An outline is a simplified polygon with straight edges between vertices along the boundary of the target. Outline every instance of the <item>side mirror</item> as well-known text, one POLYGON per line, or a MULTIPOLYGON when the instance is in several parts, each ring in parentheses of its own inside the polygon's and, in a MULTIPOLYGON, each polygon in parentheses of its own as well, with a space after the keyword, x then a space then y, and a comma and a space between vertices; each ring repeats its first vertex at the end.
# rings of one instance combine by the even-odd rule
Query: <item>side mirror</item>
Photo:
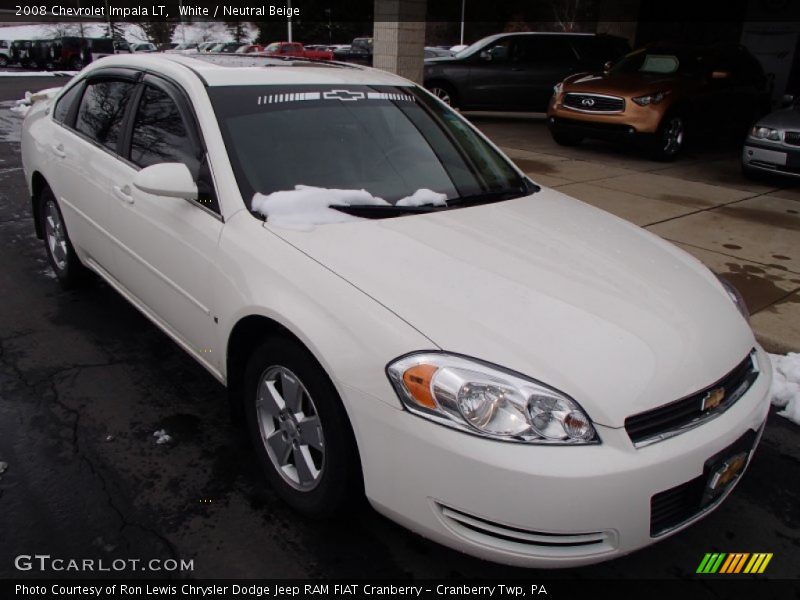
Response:
POLYGON ((784 94, 781 99, 781 106, 783 107, 787 107, 791 106, 794 102, 795 98, 792 94, 784 94))
POLYGON ((198 188, 187 166, 182 163, 162 163, 143 168, 134 176, 133 185, 138 189, 149 194, 160 196, 180 198, 190 200, 198 200, 198 188))
POLYGON ((610 71, 613 65, 613 62, 609 60, 610 61, 606 61, 603 66, 603 71, 607 73, 608 72, 610 71))
POLYGON ((711 79, 718 80, 724 80, 730 78, 730 72, 728 71, 721 71, 715 70, 711 72, 711 79))

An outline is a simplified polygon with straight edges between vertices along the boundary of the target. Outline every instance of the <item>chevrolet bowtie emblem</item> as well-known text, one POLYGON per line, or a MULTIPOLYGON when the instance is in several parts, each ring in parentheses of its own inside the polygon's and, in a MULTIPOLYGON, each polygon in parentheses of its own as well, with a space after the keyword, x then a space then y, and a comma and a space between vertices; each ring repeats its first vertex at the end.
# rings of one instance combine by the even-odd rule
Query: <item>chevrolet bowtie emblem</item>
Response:
POLYGON ((360 100, 365 98, 364 92, 357 92, 346 90, 332 90, 323 93, 323 99, 337 99, 343 101, 351 101, 360 100))
POLYGON ((701 410, 705 412, 718 407, 725 398, 726 392, 725 388, 720 387, 711 390, 706 393, 702 400, 701 410))

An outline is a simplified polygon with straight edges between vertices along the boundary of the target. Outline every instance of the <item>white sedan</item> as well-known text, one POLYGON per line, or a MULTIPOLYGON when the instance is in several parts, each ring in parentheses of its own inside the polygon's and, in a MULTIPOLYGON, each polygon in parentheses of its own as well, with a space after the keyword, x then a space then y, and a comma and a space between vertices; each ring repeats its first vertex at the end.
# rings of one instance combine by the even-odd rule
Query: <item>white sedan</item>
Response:
POLYGON ((193 58, 172 54, 108 57, 90 64, 55 97, 34 103, 23 124, 22 155, 37 232, 62 285, 78 285, 91 270, 119 292, 229 389, 232 403, 241 408, 264 472, 279 494, 298 511, 319 516, 342 514, 363 494, 377 510, 424 536, 485 559, 526 566, 570 566, 605 560, 642 548, 694 522, 720 504, 739 479, 756 447, 768 413, 769 361, 754 339, 740 296, 693 257, 640 228, 556 191, 536 186, 466 120, 415 84, 388 73, 349 65, 239 57, 193 58))

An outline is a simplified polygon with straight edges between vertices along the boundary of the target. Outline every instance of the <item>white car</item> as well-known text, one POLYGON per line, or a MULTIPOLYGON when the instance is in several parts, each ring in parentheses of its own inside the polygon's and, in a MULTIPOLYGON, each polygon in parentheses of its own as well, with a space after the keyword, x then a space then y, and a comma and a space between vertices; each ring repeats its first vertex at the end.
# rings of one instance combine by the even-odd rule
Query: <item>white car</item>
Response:
POLYGON ((395 75, 368 68, 234 56, 199 58, 162 54, 108 57, 90 64, 56 98, 35 102, 23 123, 22 156, 37 230, 61 284, 76 285, 91 270, 118 291, 227 387, 243 412, 265 475, 288 504, 309 515, 337 515, 363 493, 378 511, 424 536, 477 557, 524 566, 570 566, 606 560, 641 548, 685 527, 718 506, 739 479, 758 442, 769 409, 770 360, 754 339, 741 298, 697 260, 648 232, 556 191, 536 186, 471 124, 420 87, 395 75))

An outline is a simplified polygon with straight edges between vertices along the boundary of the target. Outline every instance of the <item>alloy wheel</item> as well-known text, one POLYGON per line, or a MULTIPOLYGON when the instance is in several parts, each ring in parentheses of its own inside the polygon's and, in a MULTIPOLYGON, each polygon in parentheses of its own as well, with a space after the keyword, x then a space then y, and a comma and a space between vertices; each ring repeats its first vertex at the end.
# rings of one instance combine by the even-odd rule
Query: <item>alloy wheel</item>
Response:
POLYGON ((290 486, 304 492, 314 489, 319 483, 325 468, 325 443, 321 424, 315 404, 304 384, 293 372, 283 366, 271 366, 264 371, 259 380, 256 399, 256 416, 262 442, 273 467, 290 486))
POLYGON ((439 87, 433 87, 430 91, 438 98, 448 105, 452 105, 452 101, 451 97, 449 93, 446 89, 439 87))
POLYGON ((663 148, 666 155, 675 155, 681 148, 683 144, 685 129, 683 119, 677 115, 670 118, 665 127, 663 140, 664 144, 663 148))
POLYGON ((60 271, 65 271, 67 264, 68 250, 66 234, 64 227, 58 208, 53 200, 48 200, 45 206, 45 230, 48 247, 51 256, 56 267, 60 271))

